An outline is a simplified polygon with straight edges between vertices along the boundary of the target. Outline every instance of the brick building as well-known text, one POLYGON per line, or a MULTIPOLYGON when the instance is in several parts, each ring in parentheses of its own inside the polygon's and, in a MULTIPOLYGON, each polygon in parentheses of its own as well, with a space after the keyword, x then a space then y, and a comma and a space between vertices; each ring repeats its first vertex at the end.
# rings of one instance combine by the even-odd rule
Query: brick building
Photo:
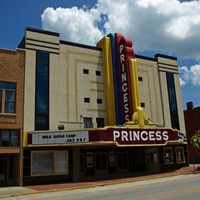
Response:
POLYGON ((188 102, 187 105, 187 110, 184 111, 185 124, 186 128, 187 137, 188 149, 189 162, 191 163, 200 164, 200 150, 196 148, 193 148, 193 146, 190 142, 190 141, 192 137, 200 128, 200 107, 198 107, 194 108, 193 102, 188 102))
POLYGON ((23 122, 24 100, 24 84, 25 54, 25 50, 12 50, 0 49, 0 186, 15 185, 22 185, 22 142, 23 122))

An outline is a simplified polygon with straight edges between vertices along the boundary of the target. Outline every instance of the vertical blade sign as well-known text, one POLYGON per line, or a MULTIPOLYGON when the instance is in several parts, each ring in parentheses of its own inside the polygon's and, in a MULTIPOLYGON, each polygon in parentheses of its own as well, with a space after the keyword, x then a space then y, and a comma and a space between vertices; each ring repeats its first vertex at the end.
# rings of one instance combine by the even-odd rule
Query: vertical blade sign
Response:
POLYGON ((134 51, 132 47, 132 41, 128 39, 125 39, 123 35, 119 33, 116 33, 117 52, 118 56, 118 62, 119 82, 119 86, 121 102, 122 120, 123 125, 125 122, 130 121, 133 113, 132 96, 131 85, 130 72, 129 59, 134 58, 134 51))

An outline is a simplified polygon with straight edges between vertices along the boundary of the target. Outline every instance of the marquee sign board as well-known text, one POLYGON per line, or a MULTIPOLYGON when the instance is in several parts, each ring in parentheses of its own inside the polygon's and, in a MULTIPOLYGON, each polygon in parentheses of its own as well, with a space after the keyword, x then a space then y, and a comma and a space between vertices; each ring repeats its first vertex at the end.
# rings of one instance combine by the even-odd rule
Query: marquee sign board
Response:
POLYGON ((30 134, 31 136, 31 138, 28 143, 34 145, 38 145, 55 144, 65 144, 78 143, 82 143, 89 142, 89 136, 88 131, 70 131, 72 132, 65 131, 67 132, 37 132, 30 134))
POLYGON ((95 141, 111 141, 116 142, 120 145, 154 145, 152 144, 165 145, 168 141, 181 142, 183 141, 179 141, 178 131, 177 130, 169 129, 159 129, 153 128, 155 129, 147 128, 138 129, 132 128, 118 128, 112 127, 114 128, 109 128, 105 130, 90 130, 90 139, 89 137, 90 142, 95 141))
POLYGON ((69 144, 95 142, 110 142, 114 144, 118 144, 120 146, 127 145, 125 146, 132 145, 166 145, 167 142, 171 142, 186 143, 185 134, 173 129, 168 129, 162 128, 164 129, 152 128, 141 128, 113 127, 109 127, 105 129, 95 129, 76 131, 71 131, 49 132, 35 132, 28 134, 28 145, 37 145, 60 144, 69 144))

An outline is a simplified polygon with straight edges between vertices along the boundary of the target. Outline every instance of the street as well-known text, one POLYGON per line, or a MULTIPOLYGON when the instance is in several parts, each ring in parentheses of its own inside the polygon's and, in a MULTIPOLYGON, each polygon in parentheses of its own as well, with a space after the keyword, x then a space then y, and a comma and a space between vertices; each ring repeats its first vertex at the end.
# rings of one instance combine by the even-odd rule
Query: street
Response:
POLYGON ((200 195, 200 174, 192 174, 186 175, 175 176, 163 178, 141 181, 105 186, 101 185, 98 187, 82 189, 69 190, 65 190, 53 192, 42 193, 20 196, 5 198, 8 200, 35 200, 39 199, 50 200, 93 200, 91 199, 100 200, 114 200, 112 199, 118 200, 122 199, 127 200, 164 200, 177 199, 186 200, 190 199, 195 200, 199 199, 200 195))

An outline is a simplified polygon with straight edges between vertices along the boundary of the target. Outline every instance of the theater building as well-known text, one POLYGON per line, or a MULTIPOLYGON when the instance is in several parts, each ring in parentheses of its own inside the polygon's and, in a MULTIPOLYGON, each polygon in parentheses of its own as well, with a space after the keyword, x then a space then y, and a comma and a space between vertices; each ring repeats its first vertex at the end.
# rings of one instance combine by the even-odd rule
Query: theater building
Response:
POLYGON ((69 42, 61 40, 58 33, 29 28, 27 28, 23 39, 18 48, 26 50, 26 57, 24 111, 24 136, 23 145, 24 149, 23 160, 23 185, 47 182, 84 180, 89 177, 125 173, 132 173, 140 171, 147 172, 160 171, 178 168, 188 164, 185 130, 179 79, 177 59, 174 57, 158 54, 153 58, 135 55, 131 40, 127 39, 120 33, 110 34, 99 41, 96 47, 69 42))
POLYGON ((0 49, 0 187, 5 186, 22 185, 22 171, 23 167, 22 163, 23 159, 22 148, 23 122, 23 114, 24 85, 24 81, 25 59, 25 50, 14 50, 0 49))

